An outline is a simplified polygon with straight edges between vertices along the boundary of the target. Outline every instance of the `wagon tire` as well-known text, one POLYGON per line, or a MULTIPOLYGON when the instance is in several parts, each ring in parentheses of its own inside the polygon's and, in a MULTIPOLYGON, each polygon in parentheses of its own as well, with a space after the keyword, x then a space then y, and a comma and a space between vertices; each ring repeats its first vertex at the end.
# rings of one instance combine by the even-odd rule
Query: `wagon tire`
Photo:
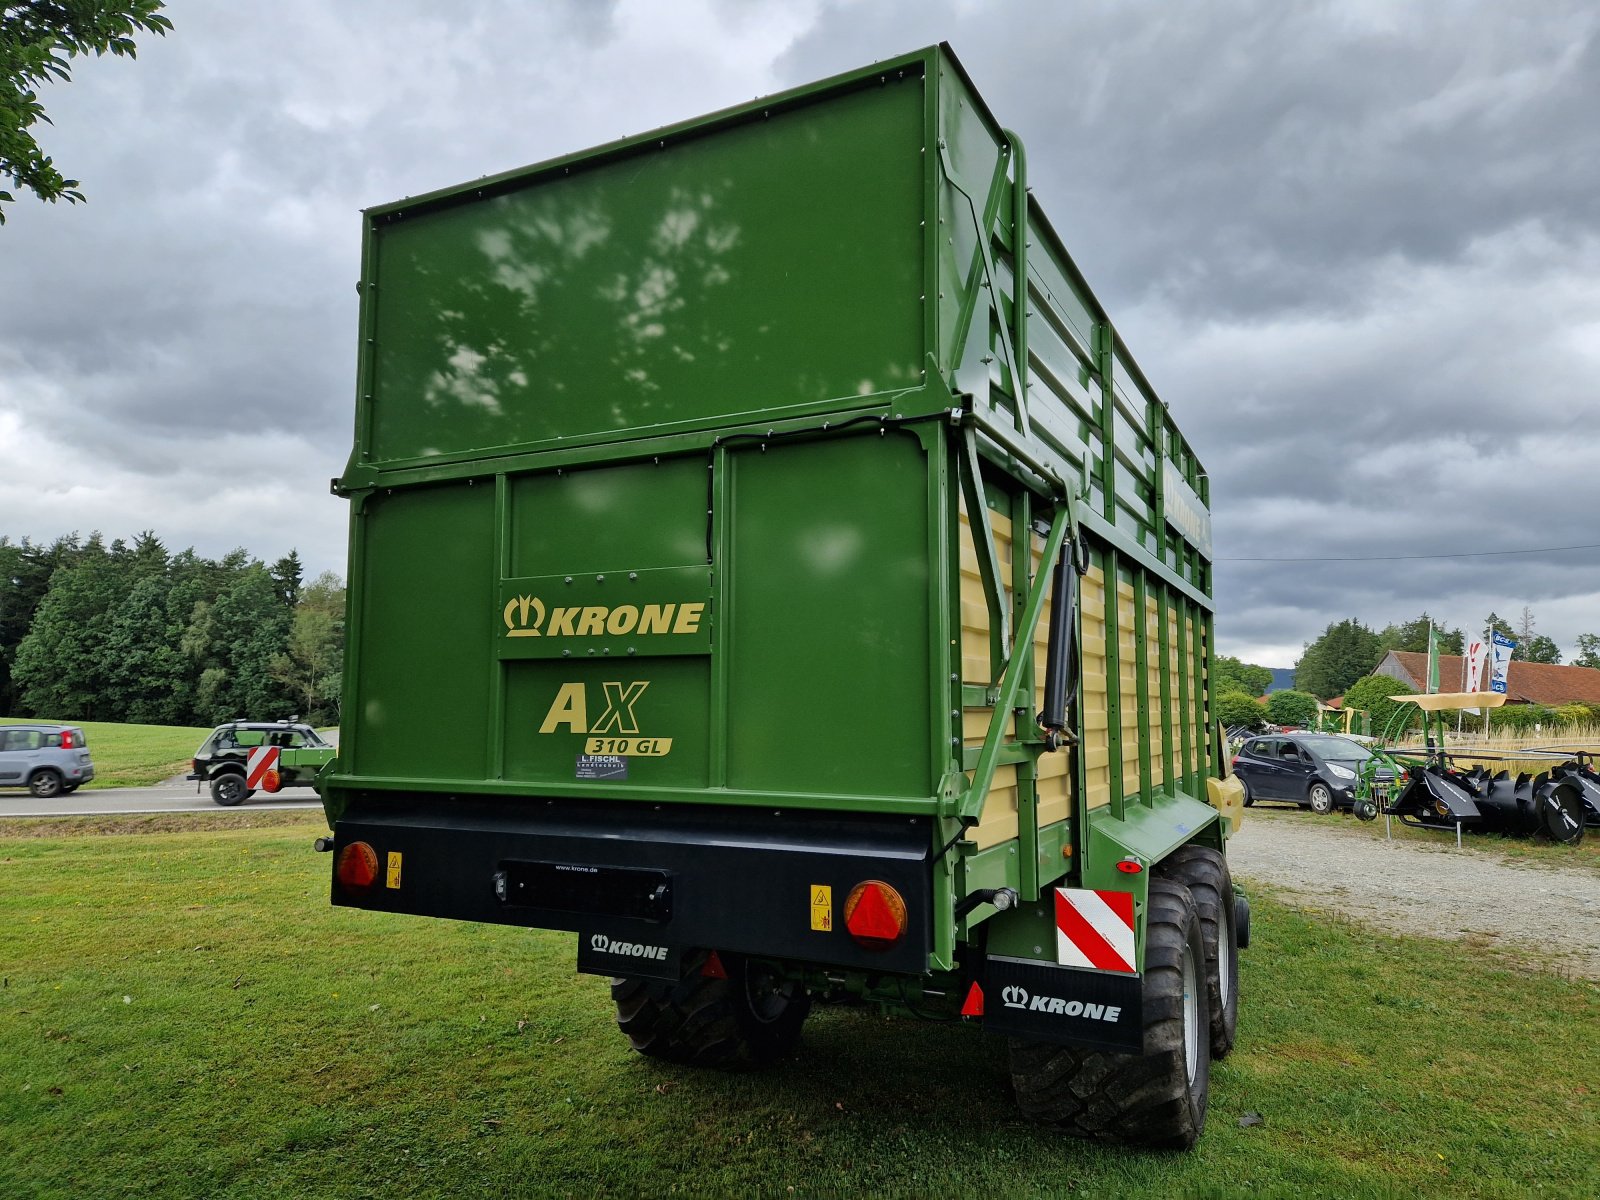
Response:
POLYGON ((1230 871, 1225 857, 1213 848, 1192 844, 1181 847, 1158 865, 1159 876, 1187 886, 1193 899, 1202 928, 1206 957, 1206 977, 1210 1017, 1209 1040, 1213 1059, 1224 1059, 1235 1045, 1238 1016, 1239 950, 1243 944, 1238 923, 1238 910, 1230 871))
POLYGON ((1125 1054, 1015 1039, 1009 1041, 1010 1070, 1019 1108, 1029 1118, 1081 1138, 1165 1148, 1191 1148, 1203 1131, 1209 1094, 1208 1016, 1204 939, 1198 914, 1189 890, 1173 880, 1156 877, 1150 882, 1143 986, 1144 1054, 1125 1054))
POLYGON ((246 785, 244 776, 236 772, 226 772, 211 780, 210 789, 214 802, 220 806, 230 807, 239 805, 253 793, 246 785))
POLYGON ((51 799, 62 793, 64 780, 60 773, 52 769, 44 769, 35 773, 30 779, 28 785, 31 796, 40 799, 51 799))
POLYGON ((809 995, 799 984, 783 980, 767 967, 731 953, 718 954, 727 978, 714 978, 701 974, 709 953, 704 951, 685 957, 683 978, 676 982, 629 977, 613 979, 610 985, 619 1027, 635 1050, 647 1056, 682 1065, 736 1069, 768 1065, 795 1050, 812 1003, 809 995))
POLYGON ((1319 781, 1312 784, 1308 792, 1308 801, 1310 809, 1315 815, 1326 815, 1333 811, 1334 803, 1332 790, 1326 784, 1319 781))

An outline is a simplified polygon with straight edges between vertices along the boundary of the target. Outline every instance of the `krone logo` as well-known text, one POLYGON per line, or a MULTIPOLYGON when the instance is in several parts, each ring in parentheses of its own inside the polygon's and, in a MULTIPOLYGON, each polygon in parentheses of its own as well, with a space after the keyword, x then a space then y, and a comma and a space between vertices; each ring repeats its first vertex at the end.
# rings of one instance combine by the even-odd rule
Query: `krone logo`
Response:
POLYGON ((1002 1000, 1007 1007, 1020 1008, 1025 1008, 1029 998, 1029 994, 1026 989, 1013 985, 1002 989, 1002 1000))
POLYGON ((617 941, 603 934, 595 934, 589 939, 592 951, 627 957, 660 961, 666 959, 667 947, 617 941))
POLYGON ((545 606, 538 598, 530 596, 519 596, 511 599, 506 605, 503 612, 503 618, 509 632, 509 636, 538 636, 546 614, 545 606))
POLYGON ((537 596, 519 595, 507 601, 501 613, 508 637, 579 637, 673 635, 699 634, 706 606, 705 602, 610 606, 600 605, 556 607, 548 609, 537 596))

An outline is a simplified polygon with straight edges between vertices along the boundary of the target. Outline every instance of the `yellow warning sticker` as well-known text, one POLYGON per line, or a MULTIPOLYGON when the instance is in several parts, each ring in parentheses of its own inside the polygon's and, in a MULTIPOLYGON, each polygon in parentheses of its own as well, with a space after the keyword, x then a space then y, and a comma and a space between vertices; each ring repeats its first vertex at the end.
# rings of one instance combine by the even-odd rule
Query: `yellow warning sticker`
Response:
POLYGON ((386 887, 390 889, 399 889, 401 885, 402 853, 392 851, 387 854, 386 881, 386 887))
POLYGON ((831 931, 833 927, 832 914, 831 885, 811 885, 810 892, 811 929, 818 931, 831 931))

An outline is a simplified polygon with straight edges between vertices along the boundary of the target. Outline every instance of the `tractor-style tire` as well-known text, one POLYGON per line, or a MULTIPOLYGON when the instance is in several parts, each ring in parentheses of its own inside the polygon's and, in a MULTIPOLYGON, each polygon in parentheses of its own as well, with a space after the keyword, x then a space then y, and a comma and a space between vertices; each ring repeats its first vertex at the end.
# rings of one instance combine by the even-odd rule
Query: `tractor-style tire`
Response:
POLYGON ((708 955, 702 952, 686 957, 683 978, 676 983, 632 977, 612 979, 611 989, 619 1027, 639 1053, 674 1063, 693 1066, 732 1068, 762 1066, 785 1056, 796 1047, 812 1001, 802 986, 776 977, 768 969, 729 952, 718 955, 728 978, 711 978, 701 973, 708 955))
POLYGON ((1334 799, 1332 791, 1325 783, 1318 781, 1311 784, 1308 793, 1308 806, 1313 813, 1319 815, 1326 815, 1334 811, 1334 799))
POLYGON ((1234 1046, 1237 1029, 1240 943, 1236 923, 1235 894, 1227 861, 1219 851, 1192 843, 1179 848, 1157 866, 1158 875, 1188 886, 1200 919, 1206 948, 1206 973, 1210 1014, 1210 1048, 1213 1059, 1224 1059, 1234 1046))
POLYGON ((1149 886, 1143 1004, 1145 1055, 1125 1054, 1014 1039, 1009 1044, 1011 1074, 1020 1110, 1028 1117, 1079 1137, 1165 1148, 1190 1148, 1203 1131, 1209 1092, 1208 1014, 1204 939, 1199 916, 1189 890, 1173 880, 1154 877, 1149 886))
POLYGON ((229 771, 219 775, 210 781, 210 790, 214 802, 220 806, 237 806, 252 794, 252 789, 247 788, 245 778, 241 773, 229 771))

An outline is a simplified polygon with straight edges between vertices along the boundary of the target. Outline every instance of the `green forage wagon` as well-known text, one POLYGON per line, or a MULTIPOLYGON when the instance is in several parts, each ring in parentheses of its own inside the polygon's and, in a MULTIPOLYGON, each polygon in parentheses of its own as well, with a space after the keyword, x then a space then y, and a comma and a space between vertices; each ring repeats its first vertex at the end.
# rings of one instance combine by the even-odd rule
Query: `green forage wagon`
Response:
POLYGON ((354 453, 333 489, 351 503, 349 642, 341 750, 318 780, 333 832, 332 902, 359 908, 574 931, 578 969, 611 977, 620 1028, 641 1053, 684 1064, 759 1064, 796 1050, 813 1003, 849 997, 908 1015, 966 1021, 1008 1038, 1018 1103, 1033 1118, 1083 1136, 1187 1147, 1204 1128, 1210 1061, 1232 1048, 1249 908, 1234 892, 1223 851, 1243 812, 1208 706, 1213 634, 1209 480, 1029 193, 1023 145, 993 117, 949 48, 942 45, 672 127, 366 212, 354 453))

